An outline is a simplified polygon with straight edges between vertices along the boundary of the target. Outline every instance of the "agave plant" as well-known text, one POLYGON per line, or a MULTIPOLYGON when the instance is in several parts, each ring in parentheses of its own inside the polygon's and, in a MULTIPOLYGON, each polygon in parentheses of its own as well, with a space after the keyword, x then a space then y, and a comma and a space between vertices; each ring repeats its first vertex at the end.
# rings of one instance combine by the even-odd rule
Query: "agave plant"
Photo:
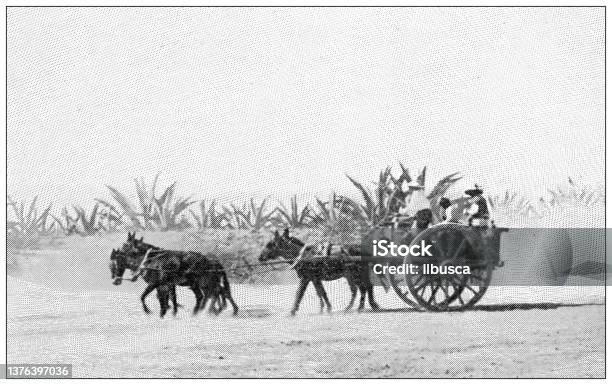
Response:
POLYGON ((354 232, 359 224, 354 217, 350 215, 349 209, 349 198, 338 195, 333 191, 328 201, 323 201, 316 197, 317 209, 313 216, 312 223, 323 228, 327 235, 333 235, 341 233, 349 233, 354 232))
MULTIPOLYGON (((392 175, 390 166, 379 173, 379 178, 374 184, 374 189, 369 189, 349 176, 347 175, 348 178, 359 191, 363 199, 363 204, 345 197, 343 210, 357 220, 372 226, 377 224, 397 213, 404 203, 407 193, 402 191, 402 186, 404 182, 412 182, 408 169, 400 162, 401 174, 396 178, 392 175)), ((453 173, 439 180, 427 196, 430 202, 434 216, 438 211, 438 201, 454 183, 462 178, 457 173, 453 173)), ((416 179, 417 183, 425 187, 426 181, 426 167, 424 167, 416 179)))
POLYGON ((16 202, 9 196, 7 196, 7 206, 12 207, 14 220, 7 220, 7 233, 9 234, 29 237, 36 235, 47 235, 53 232, 55 228, 53 221, 47 223, 50 216, 51 204, 44 209, 39 216, 37 206, 37 196, 33 198, 29 205, 24 201, 16 202))
POLYGON ((61 216, 57 218, 54 214, 50 214, 57 225, 58 225, 61 232, 67 235, 78 234, 78 218, 71 216, 65 206, 61 212, 61 216))
MULTIPOLYGON (((231 205, 232 209, 231 213, 233 217, 237 228, 242 229, 260 230, 270 223, 272 217, 276 210, 266 211, 266 206, 267 198, 265 199, 258 205, 253 198, 251 198, 249 204, 244 204, 242 208, 239 208, 233 204, 231 205)), ((231 212, 226 207, 226 214, 231 212)))
POLYGON ((77 234, 84 235, 92 235, 102 230, 106 230, 101 223, 101 217, 99 209, 99 204, 97 202, 89 214, 81 206, 73 206, 75 214, 73 217, 64 206, 62 210, 61 215, 61 219, 52 215, 52 217, 65 235, 77 234))
POLYGON ((580 206, 592 207, 599 204, 605 204, 605 194, 602 188, 595 188, 589 185, 584 185, 577 183, 569 176, 567 186, 560 186, 555 190, 548 189, 548 191, 551 197, 547 202, 549 206, 556 206, 564 204, 570 204, 580 206))
POLYGON ((487 197, 489 208, 493 216, 498 218, 502 217, 515 218, 531 216, 537 214, 537 213, 531 201, 523 197, 519 197, 517 192, 506 191, 503 196, 496 195, 487 197))
POLYGON ((143 179, 135 179, 136 193, 138 199, 134 205, 127 197, 114 187, 107 185, 112 197, 118 203, 119 208, 101 199, 96 200, 111 209, 117 212, 121 210, 131 223, 131 227, 142 230, 147 229, 153 229, 165 231, 184 228, 190 225, 182 214, 196 201, 191 201, 189 197, 185 198, 174 198, 176 186, 176 181, 167 187, 159 198, 156 197, 156 190, 159 174, 157 174, 149 188, 143 179))
POLYGON ((391 170, 388 166, 385 170, 381 171, 377 182, 374 182, 374 190, 369 189, 359 182, 347 175, 347 177, 351 182, 359 191, 363 199, 363 203, 360 204, 353 200, 347 197, 343 197, 339 203, 342 211, 354 217, 354 219, 364 221, 372 226, 377 223, 387 216, 391 201, 391 197, 395 189, 391 177, 391 170))
POLYGON ((290 201, 290 207, 288 208, 281 202, 279 207, 276 209, 280 216, 281 221, 287 226, 294 228, 298 228, 307 226, 312 218, 310 205, 306 204, 301 210, 299 207, 297 201, 297 197, 295 194, 290 201))
POLYGON ((200 200, 199 205, 200 215, 196 214, 193 210, 189 210, 197 225, 199 230, 203 230, 208 228, 213 229, 221 229, 227 227, 230 221, 225 213, 218 213, 216 209, 216 201, 212 200, 209 206, 207 208, 205 200, 200 200))

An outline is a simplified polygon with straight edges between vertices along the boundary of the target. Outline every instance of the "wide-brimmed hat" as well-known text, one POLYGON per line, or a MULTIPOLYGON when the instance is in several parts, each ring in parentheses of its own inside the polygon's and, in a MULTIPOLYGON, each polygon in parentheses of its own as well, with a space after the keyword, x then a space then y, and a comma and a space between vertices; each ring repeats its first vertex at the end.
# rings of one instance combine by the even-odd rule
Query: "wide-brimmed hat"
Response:
POLYGON ((476 184, 475 183, 475 187, 472 189, 465 190, 465 194, 470 196, 472 197, 480 195, 484 194, 483 193, 483 189, 479 186, 476 184))
POLYGON ((412 190, 420 189, 424 189, 424 186, 415 181, 413 181, 407 184, 407 185, 409 189, 414 189, 412 190))

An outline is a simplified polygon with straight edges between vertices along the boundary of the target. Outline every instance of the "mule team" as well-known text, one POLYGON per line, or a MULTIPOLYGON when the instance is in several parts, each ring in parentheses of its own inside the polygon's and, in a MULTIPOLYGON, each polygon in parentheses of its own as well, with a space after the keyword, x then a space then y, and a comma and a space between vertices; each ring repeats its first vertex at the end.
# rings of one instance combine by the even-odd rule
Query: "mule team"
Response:
MULTIPOLYGON (((136 281, 140 276, 148 284, 140 297, 145 313, 151 313, 145 302, 149 294, 156 290, 160 306, 160 316, 164 317, 172 304, 173 314, 177 313, 179 306, 176 296, 176 286, 188 287, 194 294, 196 301, 193 311, 194 315, 205 308, 210 300, 209 312, 217 315, 227 308, 227 302, 231 304, 235 316, 238 312, 238 307, 232 298, 229 280, 221 263, 212 255, 189 251, 166 250, 144 242, 142 237, 138 240, 135 233, 128 233, 127 239, 121 248, 112 250, 110 267, 113 284, 118 285, 125 279, 136 281), (133 273, 131 278, 122 278, 127 269, 133 273)), ((320 301, 321 313, 326 309, 330 313, 332 308, 322 282, 346 278, 351 291, 351 300, 345 310, 351 310, 359 290, 361 295, 358 310, 363 310, 366 298, 373 310, 380 309, 374 299, 372 283, 369 278, 369 267, 367 262, 356 261, 348 257, 358 252, 359 246, 340 246, 341 250, 336 258, 301 258, 304 253, 313 252, 314 246, 307 246, 297 238, 290 236, 288 228, 282 235, 276 231, 272 240, 268 242, 258 258, 262 262, 283 258, 288 263, 292 263, 300 280, 291 315, 295 315, 309 283, 312 282, 320 301)))

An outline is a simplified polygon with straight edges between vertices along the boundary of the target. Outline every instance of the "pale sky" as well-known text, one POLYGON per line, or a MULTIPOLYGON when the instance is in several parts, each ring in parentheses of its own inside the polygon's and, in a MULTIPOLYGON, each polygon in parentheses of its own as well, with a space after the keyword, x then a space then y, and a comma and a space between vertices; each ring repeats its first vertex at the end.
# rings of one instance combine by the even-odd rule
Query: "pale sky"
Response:
POLYGON ((604 183, 604 8, 258 8, 8 8, 8 193, 19 199, 40 195, 40 199, 60 207, 71 203, 90 205, 95 197, 106 196, 105 183, 133 192, 133 177, 151 179, 159 171, 163 182, 179 180, 180 193, 198 198, 214 197, 239 201, 252 196, 327 195, 332 189, 344 194, 354 191, 344 173, 363 181, 374 180, 379 170, 400 160, 413 171, 427 164, 432 178, 461 170, 465 185, 480 183, 491 194, 511 189, 535 197, 571 177, 592 184, 604 183))

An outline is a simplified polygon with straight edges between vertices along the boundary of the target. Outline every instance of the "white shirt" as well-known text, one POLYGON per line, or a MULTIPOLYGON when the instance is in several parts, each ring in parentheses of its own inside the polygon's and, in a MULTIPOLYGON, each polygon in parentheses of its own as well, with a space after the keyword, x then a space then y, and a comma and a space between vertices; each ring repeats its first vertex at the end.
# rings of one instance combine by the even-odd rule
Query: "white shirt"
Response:
POLYGON ((464 209, 459 205, 460 204, 454 203, 452 205, 448 207, 445 211, 446 221, 449 222, 460 222, 462 218, 464 209))
POLYGON ((425 196, 424 190, 416 190, 407 196, 405 202, 405 206, 399 210, 400 214, 410 216, 414 216, 418 211, 431 208, 429 200, 425 196))

